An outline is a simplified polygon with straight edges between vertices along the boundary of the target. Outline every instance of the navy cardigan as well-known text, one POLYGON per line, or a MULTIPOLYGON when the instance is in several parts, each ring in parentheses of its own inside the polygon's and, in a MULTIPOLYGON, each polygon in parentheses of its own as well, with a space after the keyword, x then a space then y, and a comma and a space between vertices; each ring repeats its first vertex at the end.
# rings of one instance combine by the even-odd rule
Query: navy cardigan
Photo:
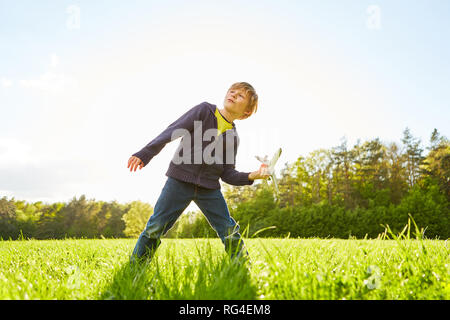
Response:
POLYGON ((233 129, 227 130, 217 137, 217 119, 215 115, 216 106, 207 102, 203 102, 189 110, 178 119, 170 125, 159 135, 138 152, 132 155, 141 159, 145 166, 149 163, 152 158, 159 153, 166 144, 182 136, 180 143, 169 165, 166 175, 176 179, 210 189, 220 189, 219 177, 228 184, 239 186, 246 185, 252 185, 255 180, 248 179, 249 172, 240 172, 235 169, 236 155, 239 142, 239 137, 233 122, 233 129), (215 159, 222 158, 222 161, 205 161, 202 155, 208 145, 211 151, 215 145, 214 143, 222 143, 210 153, 212 157, 216 157, 216 150, 222 150, 215 159), (215 129, 216 134, 212 137, 203 134, 209 129, 215 129), (188 161, 180 161, 185 150, 189 152, 184 159, 191 159, 188 161), (172 135, 176 129, 178 133, 189 132, 189 135, 185 134, 172 135), (194 138, 197 139, 194 144, 194 138), (201 149, 199 144, 201 140, 201 149))

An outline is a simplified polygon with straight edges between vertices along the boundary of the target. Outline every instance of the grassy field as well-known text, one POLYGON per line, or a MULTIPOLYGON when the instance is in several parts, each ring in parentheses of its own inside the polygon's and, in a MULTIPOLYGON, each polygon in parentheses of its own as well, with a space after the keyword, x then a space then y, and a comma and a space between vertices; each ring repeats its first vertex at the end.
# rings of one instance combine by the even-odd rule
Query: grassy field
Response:
POLYGON ((0 241, 0 299, 234 299, 443 299, 448 300, 450 296, 450 274, 449 249, 447 241, 411 239, 368 240, 307 239, 246 239, 246 245, 251 258, 251 267, 231 261, 225 253, 219 239, 164 239, 153 261, 134 267, 127 262, 137 239, 61 240, 48 240, 0 241))

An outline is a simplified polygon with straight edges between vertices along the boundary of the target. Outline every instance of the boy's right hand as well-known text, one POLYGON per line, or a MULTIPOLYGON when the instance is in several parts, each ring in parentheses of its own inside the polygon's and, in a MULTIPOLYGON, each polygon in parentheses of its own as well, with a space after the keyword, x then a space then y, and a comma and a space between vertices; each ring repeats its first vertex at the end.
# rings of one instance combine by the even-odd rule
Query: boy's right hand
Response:
POLYGON ((136 171, 137 167, 139 167, 140 171, 144 166, 142 160, 137 157, 133 156, 132 155, 128 161, 128 167, 126 168, 130 168, 130 172, 135 171, 136 171))

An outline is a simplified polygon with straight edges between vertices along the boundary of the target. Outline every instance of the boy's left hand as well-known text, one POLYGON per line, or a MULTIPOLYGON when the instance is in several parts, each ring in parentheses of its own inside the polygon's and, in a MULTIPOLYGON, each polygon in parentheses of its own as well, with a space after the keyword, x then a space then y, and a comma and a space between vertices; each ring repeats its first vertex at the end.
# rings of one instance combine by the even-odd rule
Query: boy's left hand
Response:
POLYGON ((249 178, 250 180, 261 179, 268 179, 270 176, 270 172, 269 174, 268 168, 266 164, 262 164, 259 169, 260 170, 252 172, 249 174, 249 178))

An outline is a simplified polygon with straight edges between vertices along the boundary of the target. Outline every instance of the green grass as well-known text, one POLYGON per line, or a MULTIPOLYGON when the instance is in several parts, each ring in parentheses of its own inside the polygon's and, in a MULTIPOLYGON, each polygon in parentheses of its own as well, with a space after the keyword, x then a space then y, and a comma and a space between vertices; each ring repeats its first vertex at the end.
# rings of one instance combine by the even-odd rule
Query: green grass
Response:
POLYGON ((246 245, 251 258, 250 268, 229 259, 219 239, 163 239, 153 261, 136 266, 127 263, 137 239, 95 240, 42 240, 0 241, 0 299, 234 299, 450 299, 450 276, 449 249, 447 241, 394 237, 390 240, 289 239, 245 239, 246 245))

